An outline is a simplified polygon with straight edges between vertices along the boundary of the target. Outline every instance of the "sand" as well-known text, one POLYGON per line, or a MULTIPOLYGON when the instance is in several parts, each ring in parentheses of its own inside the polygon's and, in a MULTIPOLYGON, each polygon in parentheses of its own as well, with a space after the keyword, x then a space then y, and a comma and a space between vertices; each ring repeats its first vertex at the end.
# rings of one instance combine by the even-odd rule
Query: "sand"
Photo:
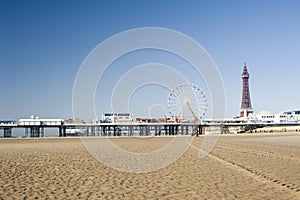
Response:
MULTIPOLYGON (((300 133, 285 134, 277 134, 242 136, 222 136, 213 150, 209 155, 202 159, 198 158, 199 149, 204 137, 195 138, 192 144, 180 158, 170 165, 160 170, 148 173, 131 173, 119 171, 106 166, 94 158, 84 146, 79 138, 0 139, 0 199, 300 199, 300 133)), ((173 139, 169 137, 157 137, 153 138, 116 138, 110 139, 114 144, 130 152, 141 153, 152 152, 162 148, 173 139)))

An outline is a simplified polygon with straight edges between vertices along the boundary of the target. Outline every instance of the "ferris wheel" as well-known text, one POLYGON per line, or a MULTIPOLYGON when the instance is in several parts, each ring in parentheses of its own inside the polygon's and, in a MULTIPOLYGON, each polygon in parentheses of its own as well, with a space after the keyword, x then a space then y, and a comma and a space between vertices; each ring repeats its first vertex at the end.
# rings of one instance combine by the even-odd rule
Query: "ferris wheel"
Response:
POLYGON ((174 89, 170 92, 168 100, 168 110, 172 117, 176 119, 176 121, 185 122, 199 122, 205 114, 207 110, 207 101, 206 96, 202 89, 197 86, 197 85, 190 83, 184 83, 179 85, 174 89))

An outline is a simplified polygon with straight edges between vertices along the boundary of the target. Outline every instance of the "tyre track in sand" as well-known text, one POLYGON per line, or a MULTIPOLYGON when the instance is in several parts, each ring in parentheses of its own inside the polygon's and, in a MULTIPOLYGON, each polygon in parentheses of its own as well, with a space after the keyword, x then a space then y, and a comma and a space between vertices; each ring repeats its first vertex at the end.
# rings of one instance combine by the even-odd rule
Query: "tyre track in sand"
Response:
POLYGON ((290 184, 284 183, 278 180, 273 178, 270 176, 264 175, 264 174, 254 170, 246 167, 237 163, 230 161, 227 160, 212 153, 211 152, 208 156, 209 158, 214 160, 222 164, 223 165, 229 166, 236 169, 236 170, 241 171, 246 175, 255 179, 262 182, 267 182, 265 183, 271 184, 275 186, 279 189, 282 189, 290 191, 292 193, 294 193, 295 199, 300 199, 300 189, 295 188, 294 189, 293 184, 290 184))
MULTIPOLYGON (((274 151, 276 150, 274 148, 273 151, 268 150, 264 150, 256 148, 250 147, 246 147, 241 145, 224 143, 223 142, 219 142, 217 148, 221 148, 223 149, 230 150, 239 151, 244 153, 247 152, 260 156, 268 158, 272 158, 276 159, 283 160, 283 159, 292 161, 300 163, 300 157, 295 156, 290 154, 290 155, 283 153, 279 153, 274 151)), ((262 147, 266 148, 265 146, 260 145, 261 149, 262 147)))
POLYGON ((231 166, 239 170, 244 171, 248 175, 260 180, 269 182, 278 186, 289 190, 296 193, 297 196, 300 200, 300 178, 297 182, 297 177, 300 177, 300 159, 295 156, 291 156, 268 150, 255 149, 248 147, 243 147, 240 145, 231 144, 220 142, 215 146, 213 151, 207 156, 210 158, 216 160, 223 164, 231 166), (290 176, 290 170, 295 170, 293 171, 299 174, 293 174, 290 176), (275 163, 277 166, 271 165, 275 163), (281 170, 286 168, 288 170, 281 170), (291 168, 289 169, 289 165, 291 168))

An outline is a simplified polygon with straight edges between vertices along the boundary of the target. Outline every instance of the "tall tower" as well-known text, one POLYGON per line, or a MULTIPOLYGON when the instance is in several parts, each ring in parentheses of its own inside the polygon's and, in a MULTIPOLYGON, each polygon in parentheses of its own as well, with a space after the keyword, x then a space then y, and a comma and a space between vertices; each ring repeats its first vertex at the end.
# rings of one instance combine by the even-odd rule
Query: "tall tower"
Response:
POLYGON ((249 83, 249 74, 248 72, 246 63, 244 63, 244 67, 242 75, 241 74, 242 80, 242 99, 240 111, 240 117, 248 117, 250 113, 251 114, 253 113, 253 109, 252 109, 250 96, 249 83))

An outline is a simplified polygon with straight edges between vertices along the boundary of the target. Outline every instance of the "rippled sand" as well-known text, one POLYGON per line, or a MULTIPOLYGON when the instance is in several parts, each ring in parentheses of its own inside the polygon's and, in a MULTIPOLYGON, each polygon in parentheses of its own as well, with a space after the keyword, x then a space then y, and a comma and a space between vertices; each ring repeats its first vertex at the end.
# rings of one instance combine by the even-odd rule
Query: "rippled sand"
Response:
MULTIPOLYGON (((108 167, 95 159, 86 149, 79 138, 51 138, 29 139, 0 139, 0 199, 19 199, 23 198, 32 199, 97 199, 195 199, 300 199, 300 133, 281 135, 277 134, 267 135, 237 136, 222 136, 213 150, 209 155, 201 159, 197 156, 204 137, 195 138, 189 149, 177 160, 167 167, 151 173, 133 173, 121 172, 108 167)), ((169 137, 157 137, 153 138, 117 138, 111 139, 112 143, 130 152, 141 153, 152 152, 161 148, 173 139, 169 137)))

